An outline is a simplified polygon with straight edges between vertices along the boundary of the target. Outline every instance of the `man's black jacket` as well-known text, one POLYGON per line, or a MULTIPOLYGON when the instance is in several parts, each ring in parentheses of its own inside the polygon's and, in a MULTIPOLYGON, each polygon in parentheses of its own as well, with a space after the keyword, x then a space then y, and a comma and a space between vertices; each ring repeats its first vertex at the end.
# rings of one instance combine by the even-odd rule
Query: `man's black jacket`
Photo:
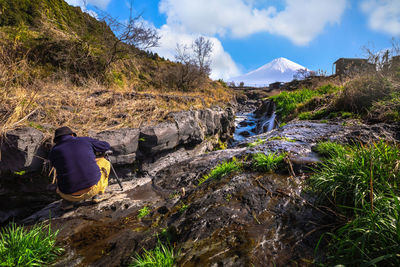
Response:
POLYGON ((101 174, 100 170, 96 162, 95 152, 104 152, 110 149, 110 145, 106 142, 97 140, 89 137, 76 137, 68 135, 60 136, 60 141, 54 146, 50 153, 49 158, 57 172, 57 182, 59 190, 63 193, 70 194, 95 185, 100 180, 101 174))

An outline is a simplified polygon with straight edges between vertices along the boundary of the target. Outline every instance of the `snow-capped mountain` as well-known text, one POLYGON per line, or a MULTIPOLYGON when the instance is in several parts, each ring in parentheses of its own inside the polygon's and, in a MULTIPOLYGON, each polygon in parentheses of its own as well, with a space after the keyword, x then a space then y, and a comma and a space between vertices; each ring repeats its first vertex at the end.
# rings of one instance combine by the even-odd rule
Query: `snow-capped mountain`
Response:
POLYGON ((246 74, 228 79, 229 82, 235 82, 236 86, 237 85, 244 81, 244 85, 253 86, 265 86, 275 82, 288 82, 294 79, 293 77, 299 69, 304 69, 308 70, 307 68, 289 60, 285 58, 281 57, 268 63, 257 69, 246 74))

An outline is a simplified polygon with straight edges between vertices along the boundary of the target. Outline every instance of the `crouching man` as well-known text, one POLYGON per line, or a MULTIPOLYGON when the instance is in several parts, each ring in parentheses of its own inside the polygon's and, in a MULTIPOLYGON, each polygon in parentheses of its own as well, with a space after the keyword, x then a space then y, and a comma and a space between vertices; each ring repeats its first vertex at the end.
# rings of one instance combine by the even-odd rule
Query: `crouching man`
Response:
POLYGON ((57 184, 57 192, 63 200, 61 206, 63 210, 73 209, 73 203, 91 198, 94 203, 101 202, 105 190, 108 185, 108 179, 110 172, 110 162, 103 157, 97 159, 95 153, 103 153, 111 148, 107 142, 97 140, 89 137, 77 137, 75 133, 68 127, 64 126, 56 129, 54 137, 55 145, 50 152, 49 159, 56 170, 57 184))

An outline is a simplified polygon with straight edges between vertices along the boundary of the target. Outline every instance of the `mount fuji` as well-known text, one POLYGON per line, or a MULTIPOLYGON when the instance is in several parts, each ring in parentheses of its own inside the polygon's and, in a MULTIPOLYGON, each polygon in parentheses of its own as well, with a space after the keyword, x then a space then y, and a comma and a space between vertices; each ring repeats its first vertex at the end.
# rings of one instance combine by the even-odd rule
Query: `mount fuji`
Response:
POLYGON ((293 77, 299 69, 308 70, 307 68, 289 60, 285 58, 281 57, 268 63, 253 71, 246 73, 246 74, 228 79, 229 82, 233 82, 237 85, 243 81, 244 85, 258 87, 267 86, 272 83, 277 82, 288 82, 293 80, 293 77))

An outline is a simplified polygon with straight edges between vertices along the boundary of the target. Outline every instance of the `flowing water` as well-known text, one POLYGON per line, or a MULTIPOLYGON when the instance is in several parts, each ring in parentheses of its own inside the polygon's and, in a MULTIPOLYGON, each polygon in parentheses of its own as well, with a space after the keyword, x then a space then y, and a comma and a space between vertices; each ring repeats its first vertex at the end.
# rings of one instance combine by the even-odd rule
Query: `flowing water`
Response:
POLYGON ((233 136, 233 140, 230 145, 232 146, 244 140, 249 137, 263 133, 273 130, 276 126, 276 113, 274 112, 270 115, 266 115, 260 118, 256 118, 256 115, 252 112, 248 113, 237 113, 235 119, 235 131, 233 136))

